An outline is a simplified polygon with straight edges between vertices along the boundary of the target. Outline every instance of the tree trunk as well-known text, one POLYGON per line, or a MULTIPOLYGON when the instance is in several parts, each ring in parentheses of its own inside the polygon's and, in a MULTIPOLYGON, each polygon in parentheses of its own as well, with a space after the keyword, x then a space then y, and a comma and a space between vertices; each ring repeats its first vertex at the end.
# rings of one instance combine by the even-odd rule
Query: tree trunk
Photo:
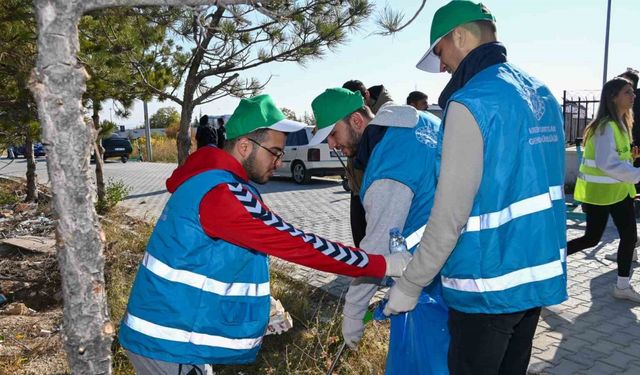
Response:
POLYGON ((33 146, 33 140, 31 136, 27 130, 24 147, 25 147, 25 156, 27 164, 26 181, 27 179, 27 192, 25 202, 37 202, 38 198, 37 184, 36 163, 34 155, 33 146))
POLYGON ((181 114, 180 126, 177 137, 178 157, 178 164, 183 165, 189 155, 191 144, 191 118, 193 111, 193 109, 186 105, 182 105, 181 114))
POLYGON ((95 165, 96 182, 97 198, 98 202, 103 202, 105 198, 105 186, 103 169, 104 163, 103 157, 104 153, 104 149, 101 143, 101 139, 99 133, 100 128, 99 119, 99 113, 100 107, 94 101, 93 106, 93 112, 92 119, 94 128, 96 136, 94 140, 93 145, 95 165))
POLYGON ((110 349, 114 328, 109 319, 105 293, 103 245, 104 239, 93 204, 94 191, 91 185, 89 157, 94 140, 94 129, 84 123, 81 99, 85 89, 86 72, 76 58, 79 48, 77 24, 82 14, 84 4, 82 0, 34 0, 38 27, 38 59, 32 75, 30 86, 36 100, 45 142, 49 144, 47 159, 47 165, 53 192, 53 205, 58 215, 56 232, 59 268, 61 272, 64 304, 63 329, 63 339, 71 371, 75 374, 111 374, 110 349))
POLYGON ((195 78, 188 77, 185 84, 183 103, 181 107, 181 114, 180 125, 177 137, 178 163, 181 166, 189 155, 191 144, 191 117, 194 109, 192 104, 195 91, 195 84, 192 82, 195 78))

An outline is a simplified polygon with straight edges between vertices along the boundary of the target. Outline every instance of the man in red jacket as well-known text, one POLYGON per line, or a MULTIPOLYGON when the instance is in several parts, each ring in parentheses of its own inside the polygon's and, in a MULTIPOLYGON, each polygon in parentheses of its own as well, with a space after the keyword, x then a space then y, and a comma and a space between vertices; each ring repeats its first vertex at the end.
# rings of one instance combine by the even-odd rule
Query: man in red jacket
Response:
POLYGON ((306 125, 286 119, 267 94, 248 99, 243 99, 227 124, 227 138, 223 151, 213 145, 202 147, 188 157, 184 165, 178 167, 167 181, 167 188, 172 194, 152 234, 133 286, 126 313, 121 324, 119 338, 138 374, 170 374, 211 373, 209 364, 241 364, 254 362, 269 320, 269 282, 268 255, 324 271, 357 277, 400 276, 409 259, 406 254, 375 255, 299 230, 269 209, 251 182, 265 184, 282 161, 286 133, 301 129, 306 125))

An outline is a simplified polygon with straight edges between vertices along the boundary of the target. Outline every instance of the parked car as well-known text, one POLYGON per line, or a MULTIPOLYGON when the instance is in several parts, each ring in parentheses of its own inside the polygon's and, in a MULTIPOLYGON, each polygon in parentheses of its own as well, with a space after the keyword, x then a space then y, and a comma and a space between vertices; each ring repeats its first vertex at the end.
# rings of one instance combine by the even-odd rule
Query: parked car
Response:
POLYGON ((103 157, 104 160, 114 157, 120 157, 122 163, 128 162, 129 156, 133 152, 132 145, 128 138, 124 138, 114 134, 109 137, 101 139, 102 145, 105 149, 103 157))
MULTIPOLYGON (((26 157, 26 150, 24 144, 19 146, 13 146, 9 147, 8 152, 8 157, 11 159, 17 158, 21 156, 26 157)), ((33 153, 35 157, 46 156, 46 152, 42 143, 34 143, 33 148, 33 153)))
POLYGON ((330 150, 326 140, 317 146, 309 147, 308 144, 312 136, 312 127, 306 127, 306 128, 293 133, 288 134, 285 146, 285 153, 281 167, 275 171, 275 175, 281 176, 292 177, 295 182, 299 184, 304 184, 309 182, 312 176, 318 176, 339 175, 344 177, 345 171, 338 158, 338 154, 342 157, 342 152, 330 150))

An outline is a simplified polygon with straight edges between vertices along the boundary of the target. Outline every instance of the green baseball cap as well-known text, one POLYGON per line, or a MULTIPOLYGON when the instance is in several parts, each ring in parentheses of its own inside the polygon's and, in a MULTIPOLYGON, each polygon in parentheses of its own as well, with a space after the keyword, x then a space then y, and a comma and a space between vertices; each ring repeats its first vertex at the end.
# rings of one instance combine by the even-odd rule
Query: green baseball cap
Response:
POLYGON ((337 122, 347 116, 364 106, 364 101, 360 91, 354 92, 344 88, 329 88, 313 100, 312 104, 312 108, 317 125, 315 134, 308 145, 317 145, 326 139, 337 122))
POLYGON ((434 15, 431 27, 430 40, 431 44, 428 50, 422 57, 416 66, 420 70, 436 73, 440 73, 440 58, 433 53, 434 48, 440 40, 458 26, 474 21, 486 20, 495 22, 495 18, 487 7, 481 3, 475 3, 469 0, 453 0, 436 11, 434 15))
POLYGON ((225 126, 227 132, 226 139, 234 139, 261 128, 266 128, 287 133, 295 132, 302 129, 308 125, 303 123, 286 119, 285 115, 277 108, 271 97, 267 93, 250 98, 242 99, 225 126))

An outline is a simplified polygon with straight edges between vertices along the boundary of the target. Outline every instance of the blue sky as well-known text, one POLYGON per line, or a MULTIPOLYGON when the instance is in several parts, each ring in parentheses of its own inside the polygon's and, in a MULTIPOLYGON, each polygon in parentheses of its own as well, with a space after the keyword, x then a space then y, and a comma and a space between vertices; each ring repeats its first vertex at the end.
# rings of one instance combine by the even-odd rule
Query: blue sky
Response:
MULTIPOLYGON (((423 12, 410 26, 394 36, 370 35, 376 28, 371 21, 361 31, 351 35, 349 42, 334 52, 328 52, 322 60, 311 61, 304 66, 292 63, 273 63, 245 72, 246 77, 252 76, 265 80, 272 74, 272 80, 264 91, 272 96, 278 106, 292 109, 299 115, 311 111, 310 102, 327 87, 338 87, 348 79, 359 79, 369 86, 384 84, 396 102, 403 102, 409 92, 417 89, 428 94, 430 103, 434 103, 450 76, 445 73, 438 74, 426 73, 415 68, 416 63, 428 47, 431 22, 434 12, 449 0, 428 0, 423 12)), ((545 82, 561 101, 562 90, 579 91, 598 90, 602 83, 607 0, 487 0, 483 2, 488 6, 497 19, 498 37, 507 47, 509 60, 545 82)), ((637 30, 640 17, 640 0, 612 0, 608 74, 609 78, 621 73, 628 67, 640 68, 640 35, 637 30)), ((194 114, 231 114, 240 99, 229 97, 196 108, 194 114)), ((113 121, 132 128, 143 123, 142 104, 137 102, 129 119, 120 119, 113 114, 113 121)), ((380 10, 387 2, 410 16, 419 5, 419 0, 396 0, 391 2, 374 1, 380 10)), ((163 106, 177 106, 171 101, 149 104, 150 115, 163 106)), ((109 104, 101 113, 103 119, 110 119, 109 104)))

